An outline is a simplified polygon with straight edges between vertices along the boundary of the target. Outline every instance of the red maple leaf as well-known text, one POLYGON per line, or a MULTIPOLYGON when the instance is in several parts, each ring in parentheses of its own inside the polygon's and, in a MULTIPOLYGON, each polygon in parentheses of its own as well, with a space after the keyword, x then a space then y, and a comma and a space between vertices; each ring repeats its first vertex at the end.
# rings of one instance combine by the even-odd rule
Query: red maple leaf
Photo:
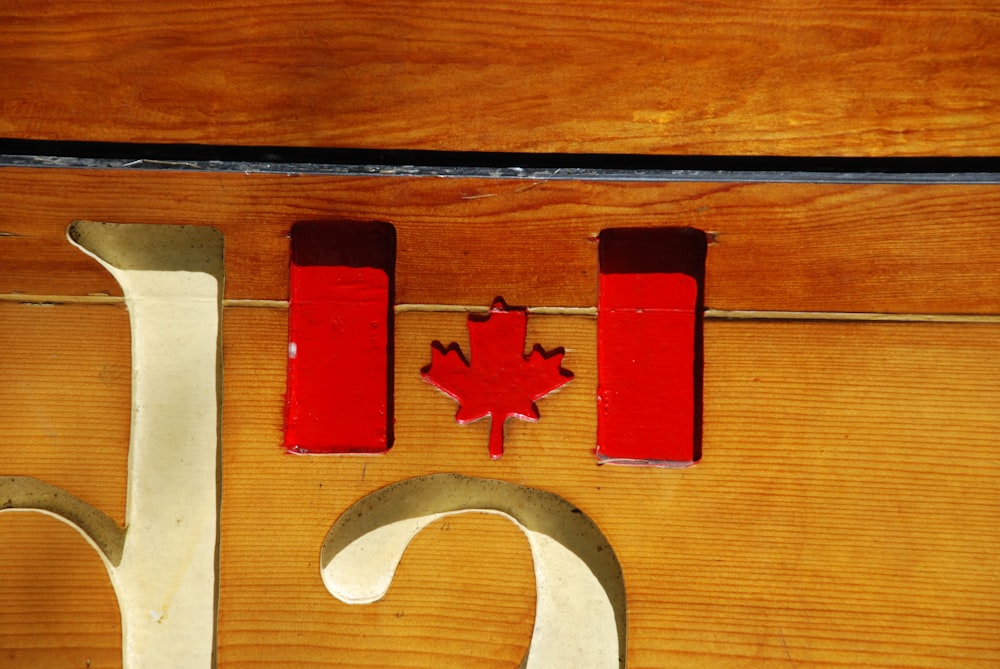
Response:
POLYGON ((454 342, 447 347, 436 341, 432 343, 432 362, 421 371, 422 378, 452 397, 461 404, 455 419, 461 425, 489 416, 491 420, 489 452, 493 460, 503 456, 503 431, 506 420, 512 417, 535 422, 540 418, 535 402, 571 380, 574 375, 560 366, 565 352, 561 347, 547 354, 537 343, 529 355, 524 354, 527 314, 524 309, 509 309, 501 298, 496 298, 487 316, 473 314, 468 317, 471 362, 465 359, 458 344, 454 342))

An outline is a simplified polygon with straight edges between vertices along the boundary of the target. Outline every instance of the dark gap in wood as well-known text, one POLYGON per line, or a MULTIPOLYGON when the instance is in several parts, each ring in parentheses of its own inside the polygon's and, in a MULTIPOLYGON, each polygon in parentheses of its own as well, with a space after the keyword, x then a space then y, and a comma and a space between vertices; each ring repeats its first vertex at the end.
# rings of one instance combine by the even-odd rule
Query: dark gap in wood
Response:
POLYGON ((246 146, 65 141, 0 138, 0 157, 33 157, 38 156, 117 161, 146 161, 168 163, 158 166, 194 169, 212 169, 204 163, 253 163, 280 171, 283 165, 344 166, 399 166, 454 169, 506 168, 591 170, 616 172, 673 171, 713 172, 808 173, 827 175, 850 173, 936 175, 971 173, 1000 176, 1000 157, 870 157, 734 155, 654 155, 638 154, 445 151, 410 149, 377 149, 277 146, 246 146))

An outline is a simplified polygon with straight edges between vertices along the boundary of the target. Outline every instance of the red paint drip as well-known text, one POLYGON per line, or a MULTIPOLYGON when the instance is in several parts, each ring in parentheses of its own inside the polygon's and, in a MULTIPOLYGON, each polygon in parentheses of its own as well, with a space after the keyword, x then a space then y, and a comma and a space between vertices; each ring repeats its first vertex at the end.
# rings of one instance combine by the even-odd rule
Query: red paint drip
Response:
POLYGON ((696 280, 685 274, 602 274, 600 278, 600 301, 598 315, 598 454, 602 459, 688 463, 695 459, 696 393, 695 373, 696 352, 695 332, 698 289, 696 280))
POLYGON ((432 363, 422 370, 422 377, 460 403, 455 420, 461 425, 489 416, 491 420, 489 451, 491 458, 496 459, 503 455, 503 433, 505 421, 510 417, 536 422, 540 416, 535 402, 569 381, 573 373, 560 368, 564 352, 561 348, 549 353, 536 344, 529 355, 524 354, 527 314, 524 309, 509 309, 498 297, 486 318, 471 314, 468 320, 471 360, 467 362, 456 343, 445 347, 438 342, 432 343, 432 363))
MULTIPOLYGON (((290 268, 289 351, 285 446, 292 453, 371 453, 385 451, 391 444, 391 310, 392 279, 386 268, 317 264, 327 258, 313 250, 297 254, 304 264, 297 263, 294 247, 297 242, 293 228, 293 261, 290 268)), ((317 240, 317 234, 305 234, 302 240, 310 244, 321 242, 344 243, 343 235, 317 240)))

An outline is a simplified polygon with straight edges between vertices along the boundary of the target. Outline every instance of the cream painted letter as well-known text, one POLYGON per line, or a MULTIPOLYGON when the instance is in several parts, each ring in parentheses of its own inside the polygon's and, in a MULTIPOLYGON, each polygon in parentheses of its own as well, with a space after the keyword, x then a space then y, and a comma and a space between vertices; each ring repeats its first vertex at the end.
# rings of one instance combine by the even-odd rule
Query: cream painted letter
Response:
POLYGON ((132 417, 125 527, 121 528, 103 512, 68 493, 30 477, 0 477, 0 498, 10 499, 3 511, 34 511, 53 516, 75 527, 100 552, 116 593, 122 617, 124 668, 129 669, 208 669, 214 665, 217 598, 216 574, 218 553, 220 456, 219 431, 221 388, 220 323, 223 274, 223 241, 220 233, 208 227, 75 222, 68 231, 71 242, 106 267, 123 288, 132 328, 132 417))

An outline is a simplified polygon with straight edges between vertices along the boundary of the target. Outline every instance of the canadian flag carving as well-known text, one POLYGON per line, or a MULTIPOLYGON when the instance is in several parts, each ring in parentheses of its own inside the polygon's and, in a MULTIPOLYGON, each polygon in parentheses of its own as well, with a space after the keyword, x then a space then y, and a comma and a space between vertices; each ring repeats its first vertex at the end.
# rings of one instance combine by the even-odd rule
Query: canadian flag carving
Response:
MULTIPOLYGON (((689 228, 613 228, 602 231, 599 240, 597 455, 601 462, 671 466, 690 465, 701 458, 702 368, 702 324, 707 235, 689 228)), ((285 444, 288 451, 300 453, 369 453, 386 451, 393 443, 393 352, 395 229, 388 223, 310 222, 297 224, 291 231, 288 385, 285 444)), ((477 395, 471 393, 467 378, 482 377, 479 359, 472 365, 454 347, 435 349, 435 362, 423 370, 423 377, 460 401, 459 423, 492 415, 491 454, 496 459, 502 452, 503 423, 508 416, 537 420, 533 401, 566 382, 571 375, 560 368, 561 355, 523 355, 525 312, 497 303, 487 318, 471 318, 470 335, 480 358, 493 361, 490 373, 478 381, 477 395), (526 372, 551 372, 552 379, 535 380, 529 389, 512 386, 525 397, 506 397, 504 383, 485 383, 502 373, 523 378, 526 372), (473 397, 489 397, 501 410, 469 403, 473 397)))

